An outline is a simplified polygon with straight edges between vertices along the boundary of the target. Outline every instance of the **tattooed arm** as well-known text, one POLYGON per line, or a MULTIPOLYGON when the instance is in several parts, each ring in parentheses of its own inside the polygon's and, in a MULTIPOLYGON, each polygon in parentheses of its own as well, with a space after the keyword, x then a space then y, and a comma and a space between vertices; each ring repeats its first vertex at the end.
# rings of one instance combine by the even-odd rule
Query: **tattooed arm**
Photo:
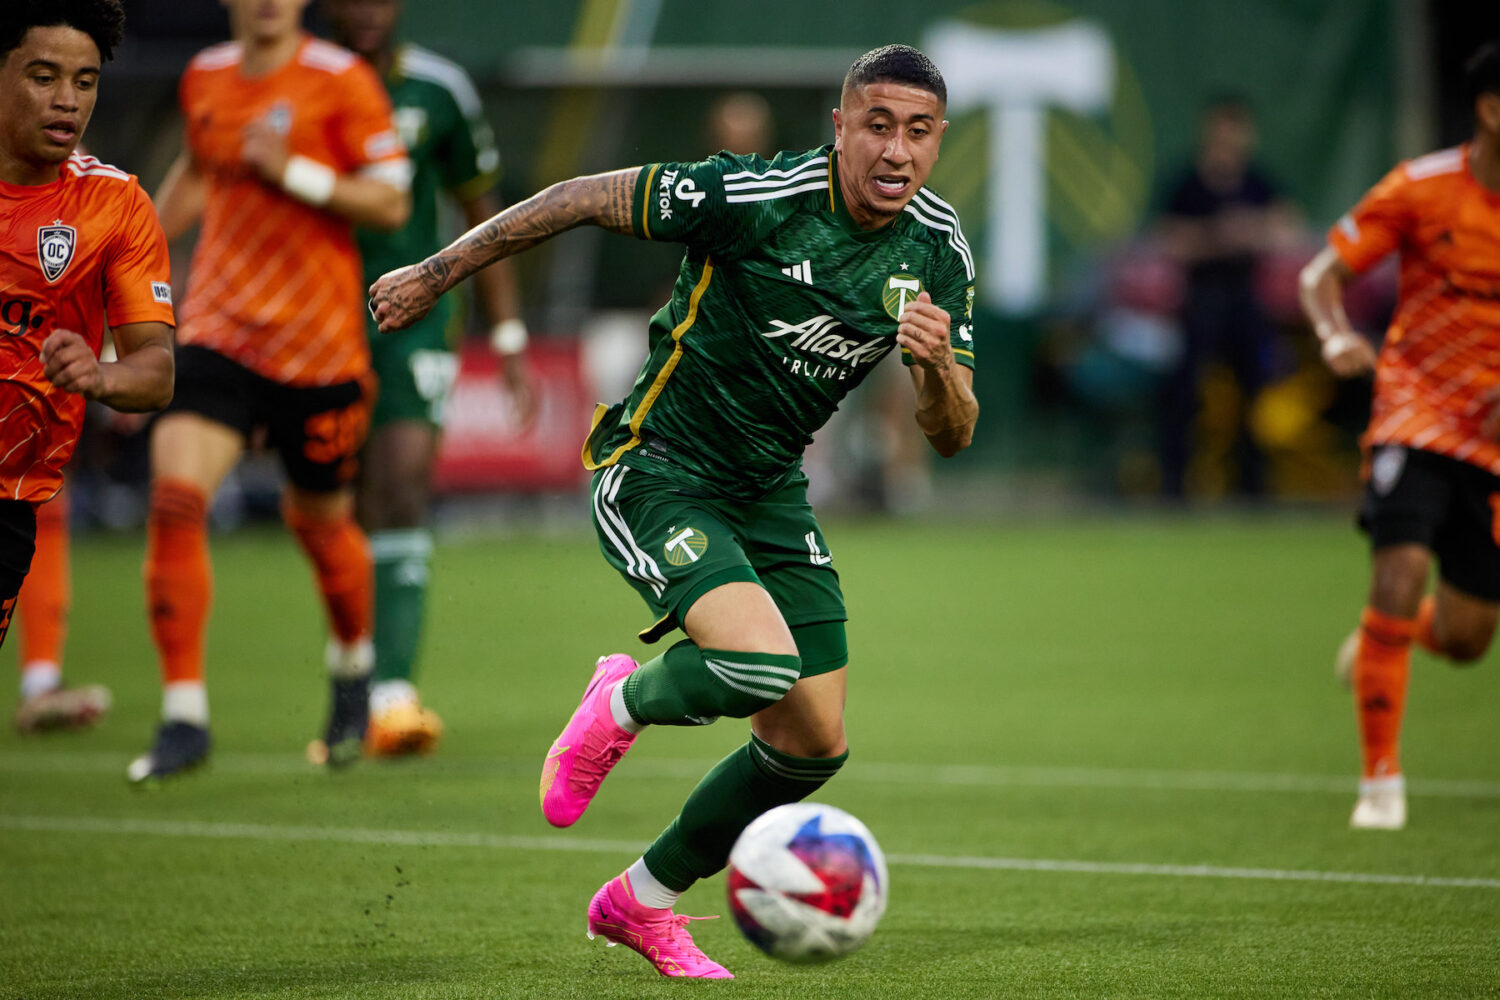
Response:
POLYGON ((384 274, 369 289, 371 310, 383 333, 405 328, 429 312, 442 294, 477 271, 498 260, 519 253, 569 229, 588 224, 626 235, 632 233, 631 216, 632 201, 640 167, 558 182, 534 196, 503 211, 459 238, 445 249, 419 263, 384 274))

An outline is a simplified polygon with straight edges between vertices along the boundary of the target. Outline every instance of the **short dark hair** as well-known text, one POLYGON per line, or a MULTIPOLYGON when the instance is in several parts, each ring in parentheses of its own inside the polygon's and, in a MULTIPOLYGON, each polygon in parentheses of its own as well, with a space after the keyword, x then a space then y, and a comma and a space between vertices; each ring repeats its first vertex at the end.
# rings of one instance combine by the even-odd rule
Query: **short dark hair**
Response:
POLYGON ((1480 46, 1466 62, 1464 66, 1465 95, 1470 104, 1482 94, 1500 94, 1500 41, 1492 40, 1480 46))
POLYGON ((859 57, 851 66, 843 82, 843 91, 880 82, 904 84, 926 90, 934 94, 946 106, 947 95, 945 82, 939 70, 927 56, 912 46, 901 44, 890 44, 870 51, 859 57))
POLYGON ((35 27, 68 26, 89 35, 96 45, 102 60, 107 61, 123 39, 125 15, 122 0, 0 0, 0 59, 4 59, 12 51, 20 46, 28 32, 35 27))

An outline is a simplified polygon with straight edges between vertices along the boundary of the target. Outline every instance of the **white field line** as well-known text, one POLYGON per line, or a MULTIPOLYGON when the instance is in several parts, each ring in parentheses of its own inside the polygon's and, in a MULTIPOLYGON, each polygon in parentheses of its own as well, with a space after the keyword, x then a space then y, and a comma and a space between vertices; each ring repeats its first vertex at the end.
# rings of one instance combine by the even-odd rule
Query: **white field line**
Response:
MULTIPOLYGON (((1351 795, 1357 791, 1357 776, 1252 772, 1047 766, 953 765, 928 766, 855 761, 838 775, 840 783, 855 782, 985 787, 1052 787, 1223 792, 1288 792, 1351 795)), ((125 755, 86 751, 0 752, 0 772, 29 774, 123 772, 129 758, 125 755)), ((213 770, 235 774, 310 774, 316 770, 298 755, 289 753, 219 753, 210 758, 213 770)), ((432 775, 517 774, 539 773, 539 758, 448 758, 410 762, 432 775)), ((633 757, 612 774, 612 779, 697 779, 713 765, 714 761, 633 757)), ((1500 799, 1500 782, 1408 777, 1409 796, 1500 799)), ((404 775, 409 773, 403 764, 372 763, 370 771, 404 775)))
MULTIPOLYGON (((571 837, 534 837, 487 834, 213 822, 33 816, 0 814, 0 828, 26 832, 148 836, 266 841, 323 842, 405 847, 448 847, 519 851, 553 851, 631 854, 641 850, 641 842, 571 837)), ((1306 882, 1500 890, 1500 879, 1351 872, 1109 862, 916 854, 890 854, 886 860, 894 866, 962 869, 1271 881, 1306 882)))

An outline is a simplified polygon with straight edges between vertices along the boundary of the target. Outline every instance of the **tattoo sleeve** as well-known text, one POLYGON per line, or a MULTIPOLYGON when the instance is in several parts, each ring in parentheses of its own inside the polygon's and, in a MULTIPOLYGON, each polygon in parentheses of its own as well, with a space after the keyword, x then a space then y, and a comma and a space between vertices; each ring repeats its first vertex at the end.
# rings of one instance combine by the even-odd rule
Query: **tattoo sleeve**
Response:
POLYGON ((494 261, 520 253, 560 233, 582 225, 594 225, 623 235, 632 233, 631 214, 634 191, 641 168, 635 167, 613 172, 576 178, 554 184, 528 199, 510 207, 465 234, 443 250, 424 261, 419 268, 420 280, 435 294, 440 294, 494 261))

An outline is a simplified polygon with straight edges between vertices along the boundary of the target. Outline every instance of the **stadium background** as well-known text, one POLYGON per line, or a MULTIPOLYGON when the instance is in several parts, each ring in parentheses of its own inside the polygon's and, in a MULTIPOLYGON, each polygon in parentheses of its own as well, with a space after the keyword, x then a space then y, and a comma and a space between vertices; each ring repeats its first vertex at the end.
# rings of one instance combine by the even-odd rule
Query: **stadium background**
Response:
MULTIPOLYGON (((838 81, 854 54, 895 38, 930 49, 950 80, 952 129, 931 184, 959 209, 981 268, 981 426, 971 451, 934 471, 943 488, 921 493, 975 506, 1046 504, 1081 498, 1148 499, 1156 494, 1153 393, 1172 344, 1172 274, 1130 263, 1155 260, 1148 237, 1165 179, 1191 155, 1198 109, 1215 94, 1244 95, 1260 116, 1261 160, 1305 214, 1306 247, 1264 262, 1261 290, 1281 328, 1276 383, 1258 402, 1252 420, 1271 461, 1271 492, 1281 498, 1348 498, 1356 484, 1354 439, 1365 417, 1367 385, 1337 385, 1323 372, 1295 307, 1295 271, 1321 242, 1321 232, 1397 159, 1464 137, 1467 124, 1453 76, 1475 40, 1500 33, 1500 13, 1442 0, 1303 0, 1210 4, 1179 0, 903 4, 881 0, 857 6, 778 0, 749 4, 679 0, 593 0, 539 4, 428 0, 407 5, 402 34, 464 64, 479 85, 505 161, 502 194, 511 202, 567 176, 658 159, 688 159, 708 152, 704 116, 713 100, 729 90, 752 89, 771 102, 778 148, 805 148, 828 140, 838 81), (1156 322, 1157 342, 1119 344, 1108 325, 1122 305, 1156 322)), ((594 396, 615 396, 639 359, 639 320, 658 305, 680 250, 577 231, 520 260, 526 308, 548 387, 541 429, 525 441, 510 433, 490 380, 474 372, 456 401, 443 479, 452 493, 567 491, 580 481, 573 444, 594 396), (577 349, 597 335, 615 345, 594 351, 577 349)), ((223 8, 203 1, 128 0, 129 37, 111 70, 87 138, 91 151, 156 185, 180 146, 174 82, 193 51, 228 35, 223 8)), ((887 444, 875 403, 862 398, 815 455, 829 502, 899 508, 876 482, 887 444)), ((140 442, 97 429, 78 462, 81 518, 133 524, 142 462, 140 442)), ((1233 386, 1209 372, 1189 493, 1202 501, 1230 494, 1233 386)), ((1389 270, 1355 293, 1356 320, 1378 332, 1392 290, 1389 270)), ((241 479, 256 510, 255 465, 241 479)))

